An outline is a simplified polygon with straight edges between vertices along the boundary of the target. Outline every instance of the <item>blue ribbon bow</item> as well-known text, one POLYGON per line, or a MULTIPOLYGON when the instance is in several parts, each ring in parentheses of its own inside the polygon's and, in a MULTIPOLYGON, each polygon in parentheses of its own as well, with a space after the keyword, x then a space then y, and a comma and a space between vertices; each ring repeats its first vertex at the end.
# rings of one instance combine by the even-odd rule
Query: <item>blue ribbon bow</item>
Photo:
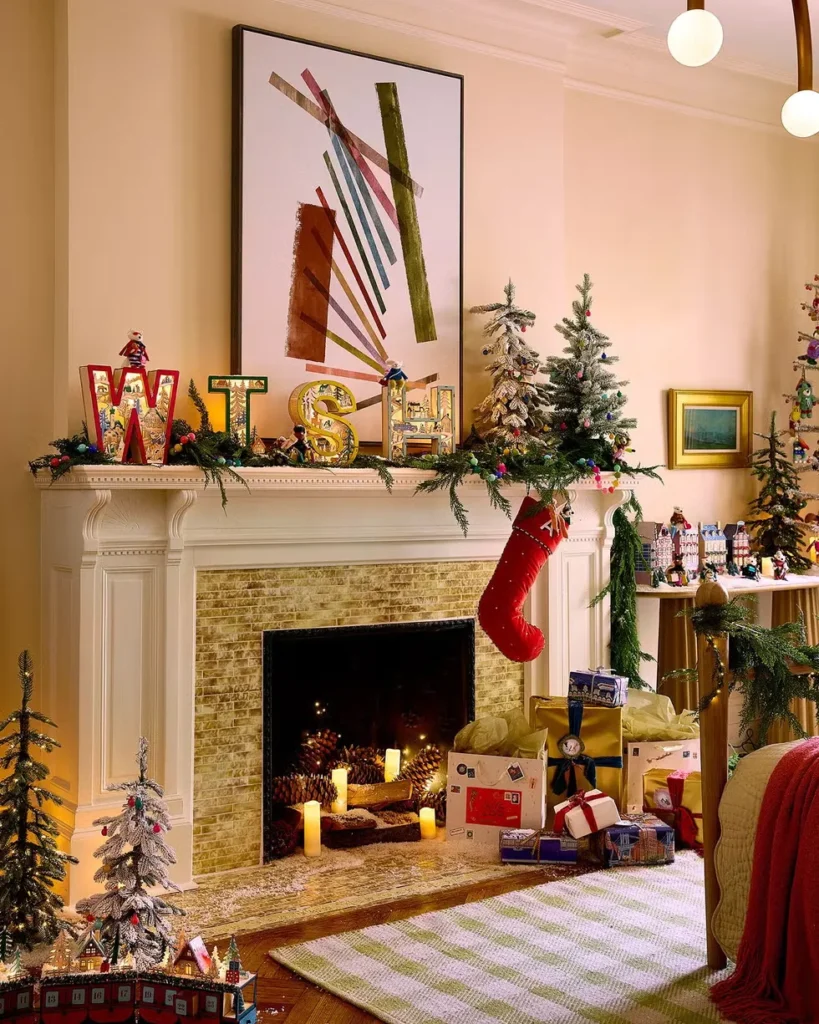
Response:
MULTIPOLYGON (((576 771, 578 766, 582 767, 583 773, 591 788, 596 788, 596 771, 598 767, 623 768, 623 755, 612 755, 597 757, 592 757, 584 753, 580 753, 574 757, 548 757, 548 766, 556 768, 551 787, 556 796, 565 793, 571 798, 578 790, 576 771)), ((569 735, 580 737, 584 711, 584 703, 572 700, 568 704, 568 713, 569 735)))

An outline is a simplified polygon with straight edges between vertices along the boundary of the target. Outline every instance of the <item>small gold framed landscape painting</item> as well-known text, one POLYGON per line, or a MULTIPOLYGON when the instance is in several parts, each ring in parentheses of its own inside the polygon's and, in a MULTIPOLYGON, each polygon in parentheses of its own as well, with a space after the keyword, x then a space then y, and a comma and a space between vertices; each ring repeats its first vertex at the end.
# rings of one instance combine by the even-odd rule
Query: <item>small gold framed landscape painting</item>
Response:
POLYGON ((753 415, 753 393, 746 391, 713 391, 697 390, 687 391, 670 389, 668 393, 668 432, 669 442, 668 469, 703 468, 746 468, 750 462, 753 415))

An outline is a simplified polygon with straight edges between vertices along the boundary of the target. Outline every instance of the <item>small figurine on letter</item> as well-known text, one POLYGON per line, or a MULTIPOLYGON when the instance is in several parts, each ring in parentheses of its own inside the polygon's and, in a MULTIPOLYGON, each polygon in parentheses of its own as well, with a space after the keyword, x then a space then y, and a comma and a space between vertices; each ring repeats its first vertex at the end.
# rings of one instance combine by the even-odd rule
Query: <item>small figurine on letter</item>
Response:
POLYGON ((306 436, 306 428, 302 425, 294 425, 293 432, 290 439, 287 440, 282 447, 282 450, 288 453, 293 462, 299 463, 303 463, 314 460, 314 450, 312 445, 306 436))
POLYGON ((128 337, 128 341, 125 347, 121 350, 119 354, 125 357, 129 365, 136 368, 143 367, 148 363, 149 359, 146 347, 143 341, 142 333, 138 331, 130 331, 128 337))

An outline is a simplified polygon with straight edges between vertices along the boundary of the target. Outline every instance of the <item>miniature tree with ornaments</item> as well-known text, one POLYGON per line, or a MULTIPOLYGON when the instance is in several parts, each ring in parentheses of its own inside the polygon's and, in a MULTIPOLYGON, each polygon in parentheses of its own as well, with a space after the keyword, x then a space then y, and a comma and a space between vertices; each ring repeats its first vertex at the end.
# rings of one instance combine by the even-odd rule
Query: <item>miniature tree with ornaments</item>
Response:
POLYGON ((521 446, 531 443, 532 437, 539 433, 545 422, 545 408, 537 386, 532 379, 542 366, 538 355, 524 340, 523 333, 535 323, 535 314, 515 305, 515 285, 510 280, 504 289, 506 301, 471 307, 470 313, 493 313, 483 331, 489 341, 483 351, 484 356, 492 355, 492 360, 486 368, 492 375, 492 390, 477 409, 477 427, 482 436, 490 442, 521 446))
POLYGON ((547 422, 550 428, 559 435, 561 449, 571 458, 583 461, 592 468, 620 471, 620 462, 629 442, 627 432, 636 426, 636 421, 621 415, 627 399, 622 389, 629 383, 618 378, 610 368, 619 358, 608 353, 609 339, 591 324, 592 283, 587 273, 582 283, 576 286, 580 296, 572 304, 573 318, 564 318, 555 328, 569 343, 563 350, 565 356, 549 356, 544 370, 550 381, 539 386, 543 397, 549 407, 547 422))
POLYGON ((805 527, 800 514, 806 503, 805 496, 800 489, 797 472, 787 456, 783 440, 789 432, 776 430, 776 412, 771 415, 770 429, 767 434, 759 433, 754 435, 764 440, 764 445, 753 453, 751 473, 762 483, 759 494, 750 505, 752 514, 746 522, 759 554, 765 557, 773 557, 779 550, 785 555, 792 571, 799 573, 810 567, 810 561, 802 552, 805 527))
POLYGON ((164 839, 170 823, 162 787, 148 776, 148 741, 141 737, 137 757, 139 776, 135 781, 112 785, 108 789, 128 793, 120 815, 98 818, 93 824, 101 826, 105 841, 95 853, 103 862, 95 875, 95 881, 104 883, 106 890, 77 902, 77 911, 88 916, 89 920, 100 919, 102 937, 119 949, 125 959, 132 956, 137 970, 149 969, 161 961, 167 946, 174 941, 169 919, 184 912, 148 890, 158 886, 170 891, 181 891, 168 877, 167 867, 175 862, 174 852, 164 839))
POLYGON ((22 691, 21 705, 0 723, 0 734, 11 725, 14 730, 0 738, 0 770, 11 771, 0 783, 0 929, 8 933, 16 945, 31 949, 35 943, 53 941, 61 928, 57 915, 63 906, 63 900, 53 891, 55 883, 65 879, 67 863, 77 863, 76 859, 57 849, 58 828, 54 820, 43 808, 48 803, 60 805, 63 800, 42 785, 48 774, 47 766, 34 757, 36 749, 49 753, 60 744, 40 730, 35 725, 56 726, 53 721, 30 706, 34 683, 32 663, 28 651, 23 651, 18 660, 19 678, 22 691))

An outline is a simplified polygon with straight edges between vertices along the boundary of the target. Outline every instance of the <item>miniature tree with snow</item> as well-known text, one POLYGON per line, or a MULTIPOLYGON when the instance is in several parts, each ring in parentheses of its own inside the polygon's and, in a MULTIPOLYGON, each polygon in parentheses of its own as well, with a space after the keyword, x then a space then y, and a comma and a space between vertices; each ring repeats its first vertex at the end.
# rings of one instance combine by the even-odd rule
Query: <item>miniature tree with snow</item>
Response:
POLYGON ((478 416, 477 427, 483 437, 490 441, 515 445, 530 443, 533 436, 538 434, 545 422, 545 409, 537 387, 531 380, 541 367, 539 354, 528 346, 523 338, 523 333, 535 323, 535 313, 519 308, 514 302, 515 288, 511 280, 504 289, 507 301, 471 307, 470 312, 494 314, 484 328, 484 333, 490 341, 483 350, 483 354, 493 356, 492 361, 486 368, 492 375, 492 390, 476 410, 478 416))
POLYGON ((587 273, 582 283, 576 286, 580 296, 572 305, 573 319, 565 318, 554 327, 569 343, 563 350, 565 356, 548 356, 543 373, 548 374, 549 383, 540 385, 541 395, 550 408, 547 419, 548 426, 559 436, 561 449, 570 457, 592 458, 601 469, 614 469, 628 443, 628 431, 636 426, 636 420, 623 417, 621 411, 628 400, 622 390, 629 382, 617 379, 609 367, 619 359, 608 354, 609 339, 591 324, 592 283, 587 273))
POLYGON ((111 785, 109 790, 127 792, 127 798, 120 815, 98 818, 93 824, 101 826, 105 841, 95 853, 103 862, 94 879, 105 884, 105 891, 77 902, 77 910, 93 919, 101 919, 101 935, 126 958, 132 956, 137 970, 151 968, 160 962, 167 946, 174 941, 169 919, 184 912, 157 895, 151 895, 148 889, 159 886, 170 891, 181 891, 168 877, 167 867, 175 862, 174 852, 164 839, 170 823, 161 785, 148 777, 148 741, 141 737, 137 757, 139 776, 135 781, 111 785))
POLYGON ((49 958, 45 967, 46 972, 69 972, 74 958, 73 953, 73 942, 67 928, 62 928, 51 950, 49 958))
POLYGON ((53 890, 54 884, 66 878, 66 863, 77 863, 76 859, 58 850, 56 841, 59 831, 54 819, 42 808, 48 803, 59 805, 63 800, 41 784, 49 775, 47 767, 33 756, 38 748, 49 753, 60 744, 36 728, 35 722, 54 727, 56 723, 30 707, 34 681, 32 663, 28 650, 19 655, 18 665, 22 696, 21 706, 0 723, 0 733, 12 724, 14 730, 0 738, 0 749, 6 748, 0 756, 0 771, 11 771, 0 783, 0 930, 6 931, 15 944, 31 949, 35 943, 53 941, 61 928, 57 916, 64 902, 53 890))

